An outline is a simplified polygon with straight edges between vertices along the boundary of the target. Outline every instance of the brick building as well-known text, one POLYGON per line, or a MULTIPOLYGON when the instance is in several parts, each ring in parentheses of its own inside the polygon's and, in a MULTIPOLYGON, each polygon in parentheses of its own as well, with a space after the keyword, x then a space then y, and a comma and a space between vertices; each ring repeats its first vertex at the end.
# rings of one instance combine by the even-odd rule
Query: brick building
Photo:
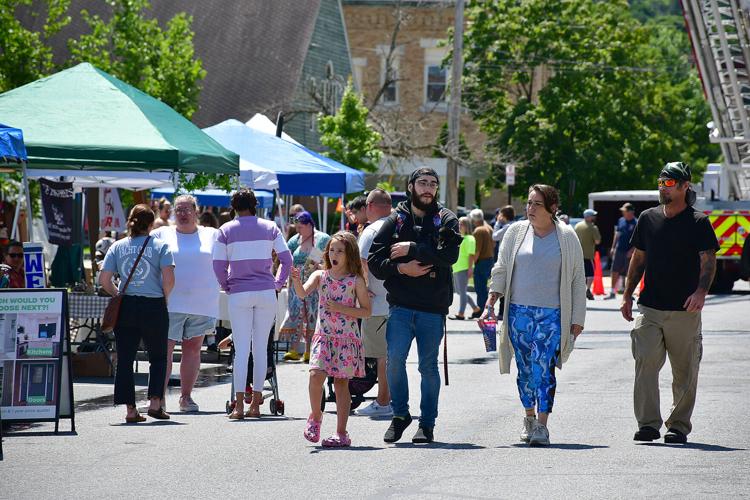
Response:
MULTIPOLYGON (((368 180, 368 188, 380 180, 389 179, 399 188, 404 184, 404 175, 418 165, 430 165, 444 177, 446 169, 446 159, 433 157, 441 131, 448 121, 447 91, 451 69, 441 64, 449 51, 448 30, 453 27, 455 2, 448 0, 397 1, 393 0, 343 0, 344 14, 352 59, 353 77, 367 104, 372 106, 372 119, 385 124, 386 145, 395 142, 411 150, 416 155, 409 161, 385 160, 377 177, 368 180), (389 54, 397 81, 383 90, 377 103, 372 103, 385 82, 389 54), (391 51, 391 41, 395 32, 395 49, 391 51), (397 19, 402 19, 397 30, 397 19)), ((473 158, 481 157, 485 139, 467 113, 462 113, 460 131, 473 158)), ((472 169, 461 167, 459 176, 466 186, 465 206, 473 206, 477 172, 472 169)), ((498 206, 495 201, 483 200, 489 202, 488 209, 498 206)))

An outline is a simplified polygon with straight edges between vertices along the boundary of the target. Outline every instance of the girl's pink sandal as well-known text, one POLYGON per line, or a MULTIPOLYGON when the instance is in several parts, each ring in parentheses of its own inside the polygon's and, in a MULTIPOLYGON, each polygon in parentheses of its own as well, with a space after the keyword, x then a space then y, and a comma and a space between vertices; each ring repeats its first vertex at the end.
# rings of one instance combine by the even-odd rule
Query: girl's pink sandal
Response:
POLYGON ((311 442, 316 443, 320 440, 320 429, 322 421, 316 421, 311 413, 309 417, 308 417, 305 430, 303 434, 306 439, 311 442))
POLYGON ((351 440, 347 432, 341 434, 337 433, 323 440, 322 445, 324 447, 334 448, 343 447, 349 447, 351 444, 351 440))

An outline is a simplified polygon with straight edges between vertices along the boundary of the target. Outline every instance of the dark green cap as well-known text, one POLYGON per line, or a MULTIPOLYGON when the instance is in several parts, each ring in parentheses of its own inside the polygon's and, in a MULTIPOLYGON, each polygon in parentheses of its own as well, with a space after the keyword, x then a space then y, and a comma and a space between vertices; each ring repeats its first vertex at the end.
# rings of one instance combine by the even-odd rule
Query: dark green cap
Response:
POLYGON ((669 178, 681 181, 691 181, 691 171, 690 167, 687 163, 679 162, 671 162, 666 164, 660 173, 659 178, 669 178))

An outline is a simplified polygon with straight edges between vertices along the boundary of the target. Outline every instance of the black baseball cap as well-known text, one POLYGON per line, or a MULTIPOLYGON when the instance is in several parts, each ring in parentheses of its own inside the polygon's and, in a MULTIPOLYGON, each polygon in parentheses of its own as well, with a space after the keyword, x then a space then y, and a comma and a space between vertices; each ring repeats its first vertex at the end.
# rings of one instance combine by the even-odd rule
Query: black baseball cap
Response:
POLYGON ((671 162, 666 164, 660 173, 659 178, 668 178, 680 181, 691 181, 691 170, 689 164, 682 162, 671 162))

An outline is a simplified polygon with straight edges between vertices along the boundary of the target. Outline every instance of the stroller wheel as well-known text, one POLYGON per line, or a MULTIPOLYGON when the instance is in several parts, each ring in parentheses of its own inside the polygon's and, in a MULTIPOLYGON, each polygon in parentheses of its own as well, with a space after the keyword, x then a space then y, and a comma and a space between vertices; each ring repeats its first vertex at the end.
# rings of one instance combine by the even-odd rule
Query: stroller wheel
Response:
POLYGON ((275 399, 271 399, 269 402, 269 409, 272 414, 275 415, 277 414, 277 410, 276 401, 275 399))
POLYGON ((234 410, 235 404, 235 402, 233 401, 226 401, 225 410, 227 414, 232 414, 230 413, 234 410))

